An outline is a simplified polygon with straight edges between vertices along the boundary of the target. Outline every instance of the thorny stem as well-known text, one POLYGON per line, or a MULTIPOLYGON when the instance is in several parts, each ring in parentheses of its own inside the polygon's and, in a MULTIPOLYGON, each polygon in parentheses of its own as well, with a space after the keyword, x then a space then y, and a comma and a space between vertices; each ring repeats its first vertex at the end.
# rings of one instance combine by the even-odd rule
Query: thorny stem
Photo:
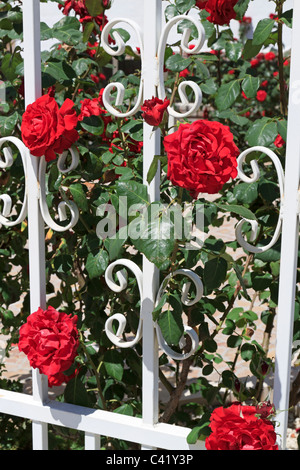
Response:
POLYGON ((284 72, 284 67, 283 62, 284 64, 283 49, 283 22, 279 20, 282 15, 283 11, 283 4, 282 0, 277 0, 276 5, 276 11, 278 15, 279 19, 278 24, 278 52, 279 72, 279 76, 280 98, 280 103, 281 113, 283 116, 287 116, 287 99, 285 87, 284 72))

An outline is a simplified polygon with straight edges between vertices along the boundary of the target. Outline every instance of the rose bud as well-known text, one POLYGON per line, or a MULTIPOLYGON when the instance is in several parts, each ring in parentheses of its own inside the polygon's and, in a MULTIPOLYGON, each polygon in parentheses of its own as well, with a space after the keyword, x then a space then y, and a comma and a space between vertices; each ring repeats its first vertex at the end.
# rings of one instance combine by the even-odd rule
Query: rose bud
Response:
POLYGON ((145 100, 143 106, 140 108, 143 112, 142 116, 146 123, 152 126, 156 127, 160 125, 163 119, 166 110, 170 103, 170 102, 166 97, 163 101, 156 97, 152 97, 152 100, 145 100))

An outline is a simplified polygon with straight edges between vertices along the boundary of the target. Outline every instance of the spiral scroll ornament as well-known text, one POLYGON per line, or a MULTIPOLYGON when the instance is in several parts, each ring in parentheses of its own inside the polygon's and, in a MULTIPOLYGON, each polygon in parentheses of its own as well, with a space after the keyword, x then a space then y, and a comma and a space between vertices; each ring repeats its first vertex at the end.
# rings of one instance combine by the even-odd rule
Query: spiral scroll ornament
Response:
POLYGON ((7 170, 12 166, 14 162, 12 149, 9 144, 13 144, 18 150, 20 154, 22 161, 24 172, 25 177, 25 181, 24 196, 21 208, 19 214, 15 216, 16 211, 17 210, 13 208, 13 204, 11 196, 7 194, 0 194, 0 200, 3 204, 2 206, 2 210, 0 214, 0 224, 5 226, 10 227, 20 224, 24 220, 27 215, 27 163, 29 156, 29 152, 28 150, 21 140, 15 137, 11 136, 12 137, 5 137, 0 139, 0 149, 2 149, 3 145, 7 144, 9 145, 3 148, 3 157, 0 158, 0 169, 7 170), (11 219, 14 215, 15 219, 11 219))
POLYGON ((255 220, 251 220, 243 219, 239 221, 236 227, 236 238, 238 242, 243 248, 251 253, 260 253, 265 252, 275 245, 279 238, 281 233, 284 190, 284 172, 280 161, 277 155, 271 150, 262 146, 256 146, 248 149, 241 153, 241 154, 238 158, 238 176, 243 182, 251 184, 259 180, 260 176, 260 170, 257 161, 253 159, 250 163, 253 172, 252 176, 247 176, 243 169, 243 165, 247 156, 254 152, 259 152, 268 156, 272 161, 275 167, 277 173, 279 185, 281 203, 281 207, 275 232, 270 242, 264 246, 256 246, 252 245, 243 237, 242 230, 243 224, 246 222, 250 223, 251 227, 251 232, 250 241, 254 241, 256 239, 258 231, 258 222, 255 220))
MULTIPOLYGON (((45 157, 41 157, 39 165, 40 198, 40 207, 41 213, 46 224, 52 229, 59 232, 65 231, 75 226, 79 218, 79 212, 77 206, 73 201, 68 201, 64 200, 59 203, 58 208, 58 214, 60 222, 65 222, 68 218, 66 209, 69 209, 70 213, 70 219, 68 223, 64 225, 60 225, 54 221, 50 214, 46 198, 46 170, 47 164, 45 157)), ((58 170, 62 173, 65 174, 75 169, 79 162, 79 155, 77 150, 74 146, 59 156, 57 163, 58 170), (66 168, 66 160, 70 151, 71 161, 70 165, 66 168)))

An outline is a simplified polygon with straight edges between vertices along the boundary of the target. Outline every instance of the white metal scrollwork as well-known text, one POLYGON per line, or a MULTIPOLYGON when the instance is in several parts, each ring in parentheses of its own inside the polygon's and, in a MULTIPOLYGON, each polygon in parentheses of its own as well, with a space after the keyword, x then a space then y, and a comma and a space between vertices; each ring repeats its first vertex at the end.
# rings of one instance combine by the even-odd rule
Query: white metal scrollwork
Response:
POLYGON ((272 247, 278 240, 281 232, 282 222, 283 199, 284 195, 284 172, 280 161, 277 155, 271 150, 262 146, 255 146, 244 151, 238 158, 238 176, 242 181, 250 184, 258 181, 260 174, 260 170, 256 160, 251 160, 250 164, 253 172, 251 177, 246 175, 243 170, 243 165, 247 156, 251 153, 256 152, 260 152, 266 154, 272 161, 274 163, 278 178, 281 202, 281 207, 275 232, 270 242, 264 246, 256 246, 252 245, 245 240, 242 233, 242 227, 245 222, 251 223, 251 232, 250 241, 254 241, 256 239, 258 230, 258 222, 254 220, 243 219, 239 221, 236 227, 236 238, 239 244, 246 250, 252 253, 261 253, 266 251, 272 247))
POLYGON ((137 99, 133 108, 126 112, 119 112, 111 105, 111 93, 115 88, 118 92, 116 97, 115 106, 122 106, 125 94, 125 88, 123 84, 119 82, 114 82, 107 85, 104 90, 102 97, 103 103, 106 109, 113 115, 117 117, 128 117, 136 113, 139 109, 141 105, 143 97, 143 45, 142 32, 138 24, 133 21, 120 18, 118 18, 106 24, 103 30, 101 39, 102 41, 101 45, 106 52, 112 56, 117 56, 122 55, 125 51, 125 42, 116 29, 113 33, 113 35, 117 48, 112 48, 109 43, 109 36, 114 26, 121 22, 126 23, 131 26, 137 35, 140 49, 141 59, 141 82, 137 99))
MULTIPOLYGON (((40 158, 39 169, 40 197, 40 205, 41 213, 46 224, 55 231, 62 232, 74 227, 78 221, 79 213, 77 206, 73 201, 61 201, 58 206, 58 214, 60 222, 66 221, 68 217, 66 209, 68 208, 70 212, 70 220, 68 224, 64 225, 60 225, 53 220, 50 214, 46 198, 46 171, 47 163, 44 156, 40 158)), ((69 172, 75 169, 79 162, 79 155, 77 150, 74 146, 60 155, 58 159, 57 166, 59 171, 64 174, 69 172), (66 167, 65 165, 68 154, 69 151, 72 159, 70 166, 66 167)))
MULTIPOLYGON (((191 280, 184 284, 182 291, 181 301, 186 306, 191 306, 196 304, 201 298, 203 294, 203 285, 201 280, 196 273, 188 269, 179 269, 170 274, 165 278, 160 287, 157 295, 156 304, 158 304, 162 297, 168 283, 168 281, 177 275, 182 275, 189 278, 191 280), (193 299, 189 298, 189 294, 191 285, 191 281, 192 281, 196 289, 195 296, 193 299)), ((158 342, 161 349, 170 357, 175 360, 184 360, 191 356, 197 349, 199 345, 199 340, 198 335, 194 329, 188 325, 184 325, 184 334, 179 343, 180 348, 183 349, 186 345, 185 333, 191 338, 191 346, 189 351, 182 354, 175 351, 168 345, 163 336, 157 321, 155 325, 156 329, 158 342)))
MULTIPOLYGON (((158 97, 164 101, 166 94, 164 84, 164 58, 167 41, 170 30, 175 24, 183 20, 191 22, 196 28, 198 33, 198 37, 192 50, 188 48, 188 43, 190 36, 190 29, 186 28, 183 33, 181 41, 181 49, 188 54, 194 54, 199 53, 203 46, 205 39, 205 33, 202 24, 198 21, 184 15, 180 15, 172 19, 166 24, 161 36, 158 47, 158 51, 157 55, 158 59, 159 74, 158 79, 158 97)), ((194 113, 200 106, 202 102, 202 93, 200 88, 194 81, 181 81, 178 87, 178 93, 181 100, 181 104, 188 107, 189 109, 183 113, 175 111, 171 106, 168 107, 168 111, 170 115, 176 118, 184 118, 194 113), (187 87, 189 87, 193 90, 195 97, 194 103, 190 103, 186 91, 187 87)))
MULTIPOLYGON (((113 271, 116 265, 124 266, 132 271, 136 278, 141 299, 142 299, 143 279, 143 275, 141 270, 135 263, 130 260, 124 259, 120 259, 110 264, 106 270, 105 277, 106 282, 109 288, 115 292, 122 292, 127 286, 127 272, 123 269, 116 273, 119 283, 118 285, 113 278, 113 271)), ((138 327, 135 338, 127 341, 122 338, 126 325, 126 319, 124 315, 119 313, 116 313, 109 317, 106 322, 105 327, 106 334, 113 344, 120 347, 125 348, 133 347, 142 337, 142 321, 140 316, 138 327), (116 333, 114 333, 113 326, 113 321, 117 321, 119 325, 116 333)))
MULTIPOLYGON (((190 270, 186 269, 179 269, 165 278, 160 287, 157 296, 156 304, 158 304, 170 279, 178 275, 183 275, 191 280, 183 285, 181 300, 185 306, 191 306, 197 303, 201 298, 203 294, 203 285, 201 280, 197 274, 190 270), (196 289, 194 298, 188 298, 192 281, 196 289)), ((127 267, 132 271, 136 278, 138 285, 141 300, 142 297, 143 274, 139 267, 132 261, 125 259, 121 259, 110 264, 106 271, 105 276, 106 282, 109 288, 115 292, 122 292, 127 286, 127 272, 123 269, 116 272, 119 284, 116 283, 113 278, 113 273, 115 266, 119 265, 127 267)), ((138 328, 134 340, 125 340, 121 337, 125 331, 126 323, 126 319, 123 314, 117 313, 108 318, 105 325, 105 330, 108 337, 115 345, 124 348, 132 347, 139 342, 142 336, 142 320, 140 316, 138 328), (118 328, 116 334, 113 329, 113 322, 118 321, 118 328)), ((190 351, 183 354, 173 351, 164 339, 160 328, 157 323, 155 324, 159 346, 167 355, 176 360, 182 360, 188 358, 197 350, 199 342, 198 336, 194 329, 186 325, 184 327, 184 333, 190 337, 191 341, 190 351)), ((184 334, 180 342, 180 347, 183 349, 186 343, 184 334)))
MULTIPOLYGON (((25 178, 25 182, 24 197, 21 209, 18 215, 15 220, 9 220, 8 217, 10 217, 12 213, 12 201, 11 197, 7 194, 1 194, 0 199, 3 203, 2 212, 0 215, 0 223, 4 225, 9 227, 14 226, 22 222, 25 218, 27 214, 27 160, 29 156, 29 152, 28 150, 21 140, 15 137, 5 137, 0 139, 0 150, 5 143, 10 143, 17 147, 17 148, 20 153, 22 160, 25 178)), ((5 147, 3 150, 3 157, 5 158, 0 158, 0 169, 9 169, 12 165, 14 161, 11 147, 5 147)))

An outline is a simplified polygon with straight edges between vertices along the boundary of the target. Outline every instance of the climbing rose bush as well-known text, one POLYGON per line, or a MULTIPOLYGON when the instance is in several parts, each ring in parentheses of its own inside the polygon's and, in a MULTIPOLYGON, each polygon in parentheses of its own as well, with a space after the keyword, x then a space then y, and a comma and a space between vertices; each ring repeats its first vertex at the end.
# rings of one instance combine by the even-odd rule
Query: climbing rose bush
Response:
POLYGON ((180 124, 177 131, 165 137, 163 142, 168 158, 168 170, 167 177, 173 184, 189 190, 196 198, 199 193, 207 193, 212 194, 217 193, 230 178, 236 178, 237 174, 237 161, 236 159, 240 152, 236 145, 232 134, 229 127, 218 122, 203 120, 198 120, 190 124, 180 124))
POLYGON ((64 382, 68 381, 72 376, 63 374, 72 366, 77 353, 79 342, 79 336, 76 324, 77 322, 77 316, 72 316, 65 313, 56 311, 53 307, 49 306, 46 311, 40 308, 35 312, 28 316, 27 321, 20 327, 20 336, 18 345, 19 350, 25 353, 32 368, 36 368, 43 374, 48 376, 48 383, 50 387, 60 385, 64 382))
POLYGON ((211 413, 210 424, 211 434, 206 438, 205 445, 207 450, 278 450, 278 446, 276 443, 276 434, 274 428, 274 423, 269 420, 270 413, 274 411, 273 407, 269 406, 261 408, 254 406, 244 405, 239 403, 235 403, 228 407, 218 407, 211 413))

